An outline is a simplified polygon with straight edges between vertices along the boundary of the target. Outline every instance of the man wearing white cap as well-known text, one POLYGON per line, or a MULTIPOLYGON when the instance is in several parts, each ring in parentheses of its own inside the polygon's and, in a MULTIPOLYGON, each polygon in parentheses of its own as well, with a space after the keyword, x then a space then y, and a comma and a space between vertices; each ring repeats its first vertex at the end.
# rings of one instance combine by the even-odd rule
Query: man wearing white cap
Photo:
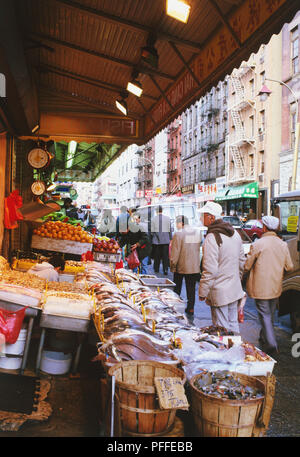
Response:
POLYGON ((206 237, 203 246, 202 271, 202 275, 199 286, 199 300, 205 300, 211 308, 212 321, 214 325, 218 325, 224 327, 233 332, 239 333, 238 314, 238 302, 244 295, 241 283, 245 258, 242 241, 240 236, 231 225, 223 221, 221 216, 222 212, 222 206, 213 202, 208 202, 200 211, 203 215, 203 223, 208 229, 206 237))
POLYGON ((262 348, 271 355, 277 354, 278 349, 273 326, 273 316, 280 296, 282 292, 282 282, 284 271, 290 271, 294 269, 287 244, 278 237, 276 233, 279 226, 279 219, 272 216, 265 216, 262 218, 263 228, 263 236, 252 245, 245 264, 245 273, 249 275, 247 281, 247 292, 249 296, 255 299, 258 313, 261 324, 260 341, 262 348))

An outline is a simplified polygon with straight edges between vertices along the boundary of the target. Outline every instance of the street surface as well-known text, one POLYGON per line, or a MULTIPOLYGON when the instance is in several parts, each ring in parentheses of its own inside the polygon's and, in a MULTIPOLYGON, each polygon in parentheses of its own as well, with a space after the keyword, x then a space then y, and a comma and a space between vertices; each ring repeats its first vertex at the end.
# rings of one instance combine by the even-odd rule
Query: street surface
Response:
MULTIPOLYGON (((277 358, 273 373, 276 377, 276 388, 275 399, 267 436, 272 437, 293 437, 300 436, 300 350, 298 358, 293 357, 291 351, 294 344, 291 340, 292 336, 292 332, 290 324, 289 316, 283 316, 279 318, 276 315, 275 322, 275 331, 280 353, 277 358)), ((260 326, 254 300, 248 298, 244 309, 245 319, 243 324, 240 324, 240 329, 243 340, 251 343, 259 347, 258 339, 259 337, 260 326)), ((194 310, 194 318, 190 320, 198 327, 203 327, 212 324, 209 306, 197 299, 198 284, 197 282, 196 295, 196 304, 194 310)), ((162 265, 158 274, 154 273, 153 267, 149 265, 148 274, 155 274, 160 277, 166 277, 162 272, 162 265)), ((186 300, 186 296, 185 283, 183 283, 181 298, 186 300)), ((167 277, 172 280, 174 275, 169 272, 167 277)), ((184 307, 178 311, 184 312, 184 307)))

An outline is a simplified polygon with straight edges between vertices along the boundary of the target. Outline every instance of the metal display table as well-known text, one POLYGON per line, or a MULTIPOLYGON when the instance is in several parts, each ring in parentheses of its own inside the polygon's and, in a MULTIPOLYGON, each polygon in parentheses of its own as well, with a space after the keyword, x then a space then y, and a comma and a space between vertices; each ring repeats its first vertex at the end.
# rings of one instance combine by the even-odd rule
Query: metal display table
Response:
POLYGON ((80 357, 83 342, 83 338, 88 332, 90 324, 90 320, 86 319, 56 315, 41 313, 40 324, 39 324, 42 329, 38 351, 37 359, 36 364, 36 374, 40 374, 39 373, 41 362, 42 353, 44 345, 46 333, 46 329, 52 329, 59 330, 76 332, 81 335, 80 341, 78 345, 74 359, 73 364, 72 372, 76 373, 80 357))
MULTIPOLYGON (((22 357, 22 362, 20 370, 20 373, 23 374, 27 363, 29 348, 31 340, 32 331, 34 320, 40 311, 41 309, 28 307, 25 311, 25 318, 27 317, 29 318, 26 338, 24 350, 22 357)), ((9 302, 0 299, 0 307, 9 311, 17 311, 21 309, 27 305, 22 305, 9 302)))

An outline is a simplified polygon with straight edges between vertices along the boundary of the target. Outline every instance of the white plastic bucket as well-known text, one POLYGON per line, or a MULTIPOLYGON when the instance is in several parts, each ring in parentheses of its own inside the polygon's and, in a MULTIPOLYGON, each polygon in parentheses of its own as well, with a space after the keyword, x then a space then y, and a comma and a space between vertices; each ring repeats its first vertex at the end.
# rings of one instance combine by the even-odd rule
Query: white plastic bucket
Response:
POLYGON ((41 364, 40 369, 44 372, 49 374, 60 375, 68 373, 71 367, 72 359, 72 353, 66 354, 60 352, 48 351, 44 350, 42 353, 41 364))
POLYGON ((0 357, 0 368, 8 370, 17 370, 21 368, 22 362, 22 358, 20 357, 0 357))
POLYGON ((8 354, 19 355, 23 355, 24 351, 27 334, 27 329, 28 328, 25 327, 21 328, 19 336, 17 340, 14 344, 10 344, 6 343, 5 346, 5 353, 8 354))

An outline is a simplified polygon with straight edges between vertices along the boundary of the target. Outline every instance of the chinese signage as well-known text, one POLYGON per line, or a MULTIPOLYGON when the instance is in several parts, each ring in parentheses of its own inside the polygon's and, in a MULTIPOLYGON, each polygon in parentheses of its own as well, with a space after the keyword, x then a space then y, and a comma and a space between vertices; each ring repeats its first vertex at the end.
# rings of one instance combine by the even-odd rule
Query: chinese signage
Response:
POLYGON ((204 201, 214 200, 217 192, 217 185, 216 183, 212 184, 205 184, 204 182, 197 184, 196 185, 196 189, 197 199, 199 202, 204 201))
POLYGON ((153 190, 145 190, 145 198, 151 198, 153 195, 153 190))
POLYGON ((194 184, 190 184, 190 185, 185 186, 181 188, 181 193, 184 194, 193 194, 195 189, 195 185, 194 184))
MULTIPOLYGON (((239 49, 240 45, 246 42, 287 0, 247 0, 230 16, 229 21, 230 25, 235 33, 236 39, 231 33, 228 27, 222 26, 218 31, 203 48, 190 65, 193 72, 200 83, 204 81, 216 70, 235 52, 239 49)), ((175 82, 166 95, 172 107, 168 104, 164 98, 160 99, 146 118, 145 130, 146 136, 155 127, 152 120, 157 124, 161 123, 169 115, 175 110, 180 108, 181 105, 199 89, 199 85, 187 70, 181 77, 181 78, 175 82)))
POLYGON ((143 198, 144 196, 144 192, 141 190, 137 190, 136 193, 136 198, 143 198))

